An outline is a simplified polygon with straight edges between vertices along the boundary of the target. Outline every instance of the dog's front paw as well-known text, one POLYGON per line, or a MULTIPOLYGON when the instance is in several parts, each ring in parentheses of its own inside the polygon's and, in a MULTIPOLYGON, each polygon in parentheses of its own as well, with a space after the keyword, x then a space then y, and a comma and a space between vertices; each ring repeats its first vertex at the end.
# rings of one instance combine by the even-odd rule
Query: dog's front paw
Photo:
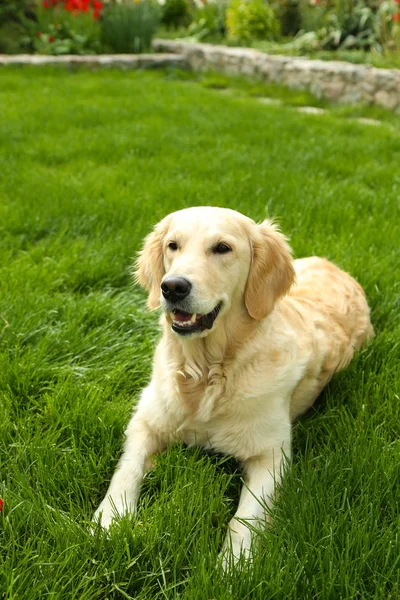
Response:
POLYGON ((226 571, 238 563, 240 559, 242 559, 247 562, 251 559, 251 555, 252 537, 249 528, 233 519, 231 522, 219 556, 222 567, 226 571), (236 530, 232 530, 234 526, 236 530))
POLYGON ((120 501, 116 501, 111 497, 106 497, 101 503, 95 513, 93 519, 93 521, 100 524, 102 528, 108 530, 113 522, 115 520, 119 517, 129 514, 135 515, 136 512, 134 507, 129 505, 121 498, 120 501))
POLYGON ((108 501, 103 501, 98 508, 94 514, 93 519, 94 523, 99 524, 103 528, 107 530, 110 528, 112 521, 119 515, 115 508, 108 501))

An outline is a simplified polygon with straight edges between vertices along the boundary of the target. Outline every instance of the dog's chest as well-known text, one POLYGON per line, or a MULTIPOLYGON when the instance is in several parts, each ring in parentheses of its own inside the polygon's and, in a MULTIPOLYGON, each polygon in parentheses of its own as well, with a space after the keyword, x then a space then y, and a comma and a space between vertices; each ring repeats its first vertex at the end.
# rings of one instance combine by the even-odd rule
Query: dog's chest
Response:
POLYGON ((250 369, 222 369, 218 371, 214 370, 212 376, 195 379, 182 372, 169 381, 168 389, 164 395, 167 405, 169 428, 169 436, 173 439, 179 438, 189 445, 199 445, 232 455, 242 459, 255 453, 269 435, 269 423, 275 423, 277 415, 282 409, 281 394, 275 394, 276 390, 271 378, 265 375, 260 378, 260 373, 255 373, 250 369))
POLYGON ((259 341, 250 354, 248 350, 236 354, 234 358, 223 362, 199 360, 186 363, 179 357, 174 357, 173 368, 164 369, 167 359, 160 357, 165 349, 161 346, 151 386, 151 401, 145 406, 146 417, 161 438, 171 442, 180 439, 189 444, 197 444, 242 458, 256 454, 279 427, 281 423, 286 427, 289 422, 289 406, 291 394, 303 372, 305 366, 292 361, 288 351, 288 360, 277 360, 276 353, 265 348, 264 338, 259 341))
POLYGON ((232 378, 220 367, 211 372, 203 373, 201 377, 193 377, 183 371, 176 374, 174 385, 177 404, 181 406, 185 417, 185 421, 197 421, 202 423, 206 423, 220 412, 223 404, 224 399, 229 393, 229 383, 232 378))

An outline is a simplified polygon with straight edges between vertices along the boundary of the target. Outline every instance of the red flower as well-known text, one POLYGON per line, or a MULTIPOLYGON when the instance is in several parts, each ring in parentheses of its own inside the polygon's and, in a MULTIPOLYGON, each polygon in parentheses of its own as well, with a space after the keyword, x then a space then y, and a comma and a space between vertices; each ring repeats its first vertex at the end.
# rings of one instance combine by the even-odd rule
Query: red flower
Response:
POLYGON ((92 9, 93 9, 93 16, 96 20, 100 15, 101 11, 103 8, 103 2, 99 0, 42 0, 43 5, 50 6, 50 2, 53 5, 58 5, 62 4, 65 10, 72 13, 76 15, 81 12, 85 13, 92 9))
POLYGON ((400 13, 396 13, 392 15, 392 21, 398 22, 399 20, 400 22, 400 13))
POLYGON ((51 6, 49 1, 47 0, 43 0, 42 2, 42 6, 45 8, 50 8, 50 6, 51 6))
POLYGON ((98 19, 101 13, 103 7, 103 3, 99 0, 93 0, 92 5, 93 9, 93 19, 96 20, 98 19))
POLYGON ((54 42, 55 39, 54 36, 49 36, 48 40, 50 43, 54 42))
POLYGON ((0 497, 0 512, 2 512, 3 508, 3 501, 0 497))
POLYGON ((66 0, 65 4, 65 8, 67 11, 74 12, 78 12, 80 8, 80 1, 78 0, 66 0))
POLYGON ((40 38, 42 34, 39 30, 38 32, 37 30, 36 35, 39 39, 40 38))

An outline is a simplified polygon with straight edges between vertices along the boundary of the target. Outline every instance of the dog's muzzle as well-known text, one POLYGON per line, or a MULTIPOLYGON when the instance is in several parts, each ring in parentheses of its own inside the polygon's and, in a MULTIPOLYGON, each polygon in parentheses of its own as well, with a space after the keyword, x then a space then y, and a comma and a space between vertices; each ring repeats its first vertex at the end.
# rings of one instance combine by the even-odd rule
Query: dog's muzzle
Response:
POLYGON ((220 301, 215 308, 211 312, 206 314, 190 313, 184 312, 178 309, 172 310, 171 314, 173 331, 181 335, 189 335, 189 334, 201 332, 207 329, 211 329, 220 311, 222 304, 220 301))

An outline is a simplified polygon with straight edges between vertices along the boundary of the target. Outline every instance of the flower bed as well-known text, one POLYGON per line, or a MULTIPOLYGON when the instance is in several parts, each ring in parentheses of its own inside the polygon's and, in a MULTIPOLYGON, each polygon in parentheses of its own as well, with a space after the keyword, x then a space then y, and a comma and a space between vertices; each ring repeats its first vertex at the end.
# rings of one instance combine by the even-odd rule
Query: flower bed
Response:
POLYGON ((360 61, 368 51, 374 57, 400 65, 400 0, 12 0, 0 0, 0 53, 34 52, 46 54, 129 52, 147 51, 160 21, 167 37, 189 38, 196 42, 214 42, 258 48, 271 53, 306 55, 324 52, 339 52, 360 61))
MULTIPOLYGON (((229 44, 251 46, 260 42, 268 43, 273 46, 279 44, 281 48, 291 53, 325 51, 371 51, 377 54, 393 57, 399 57, 400 41, 400 0, 201 0, 200 5, 191 12, 192 21, 185 30, 180 31, 180 37, 190 36, 193 41, 222 41, 229 44)), ((177 0, 164 0, 168 4, 177 0)), ((177 19, 175 26, 180 25, 177 19)))
POLYGON ((0 0, 0 42, 0 52, 13 54, 22 52, 57 55, 75 54, 136 53, 148 51, 151 46, 151 41, 160 21, 161 9, 156 0, 144 0, 121 3, 99 0, 15 0, 11 4, 6 0, 0 0))

